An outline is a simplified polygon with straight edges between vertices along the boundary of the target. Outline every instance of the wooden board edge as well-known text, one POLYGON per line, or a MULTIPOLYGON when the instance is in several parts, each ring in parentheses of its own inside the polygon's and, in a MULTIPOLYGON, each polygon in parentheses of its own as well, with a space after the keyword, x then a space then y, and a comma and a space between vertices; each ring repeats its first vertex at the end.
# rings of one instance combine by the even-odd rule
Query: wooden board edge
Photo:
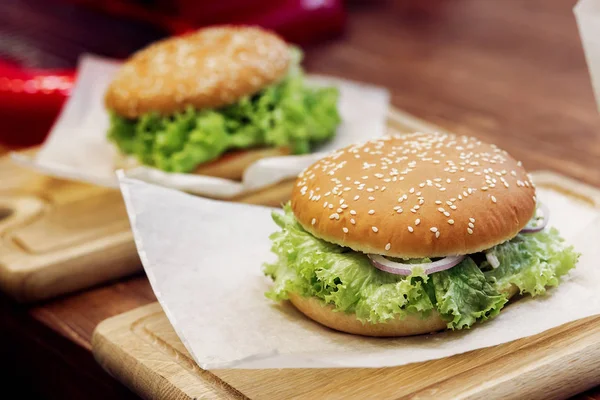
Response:
POLYGON ((600 207, 600 188, 593 186, 557 172, 546 170, 537 170, 530 173, 534 179, 534 183, 557 189, 563 193, 567 189, 566 193, 586 201, 597 207, 600 207))
MULTIPOLYGON (((569 323, 570 327, 548 337, 538 339, 498 358, 494 358, 473 368, 407 395, 415 399, 441 398, 472 399, 487 398, 526 399, 566 398, 595 386, 600 379, 600 333, 597 329, 600 317, 596 316, 569 323), (556 348, 556 340, 568 342, 566 347, 556 348), (574 328, 582 334, 574 341, 572 336, 574 328)), ((186 364, 194 362, 189 355, 180 353, 174 350, 160 354, 160 347, 170 344, 157 344, 157 338, 150 332, 146 335, 136 335, 134 326, 141 325, 146 318, 154 318, 159 312, 168 324, 168 320, 157 302, 105 320, 95 331, 92 349, 97 360, 110 374, 147 399, 165 398, 190 399, 198 397, 198 393, 185 390, 175 382, 185 375, 185 387, 190 388, 200 388, 204 391, 216 387, 220 389, 209 398, 244 398, 241 393, 227 388, 227 383, 209 372, 201 370, 197 367, 192 370, 186 364), (156 381, 161 383, 157 390, 156 381)))
MULTIPOLYGON (((29 303, 43 300, 84 289, 111 280, 127 276, 142 270, 142 266, 130 231, 125 231, 115 235, 68 249, 46 254, 42 257, 32 255, 28 262, 27 268, 13 269, 10 264, 6 264, 0 261, 0 286, 4 292, 18 302, 29 303), (36 265, 44 264, 45 268, 37 270, 36 265), (71 279, 76 275, 78 279, 71 279)), ((0 244, 1 249, 6 244, 0 244)))
MULTIPOLYGON (((580 324, 583 328, 587 323, 590 333, 574 345, 566 347, 562 352, 555 351, 552 344, 547 344, 548 352, 542 357, 532 354, 533 350, 526 347, 504 357, 501 361, 482 365, 480 369, 468 371, 451 379, 422 390, 411 395, 412 398, 429 398, 442 395, 454 398, 469 399, 486 397, 523 398, 524 393, 529 398, 566 397, 586 390, 596 385, 600 378, 600 332, 592 332, 591 322, 584 322, 593 319, 596 324, 599 317, 590 317, 580 324), (468 381, 477 374, 485 384, 472 387, 468 381), (544 391, 539 391, 528 383, 533 382, 543 382, 544 391), (501 368, 506 374, 493 381, 485 378, 498 374, 501 368), (565 385, 563 380, 556 379, 560 375, 562 379, 565 375, 566 368, 569 384, 565 385), (524 355, 529 357, 530 362, 526 364, 522 359, 524 355), (464 391, 456 392, 457 382, 464 391), (584 366, 573 367, 576 362, 580 365, 583 359, 584 366)), ((155 355, 156 348, 147 345, 141 337, 133 338, 133 331, 127 330, 129 338, 121 337, 117 340, 111 335, 131 323, 132 319, 141 318, 149 312, 153 315, 163 312, 157 302, 108 319, 101 323, 94 333, 93 352, 97 360, 106 370, 133 390, 142 394, 147 398, 156 398, 157 393, 146 382, 144 387, 137 389, 141 382, 134 382, 136 374, 131 372, 137 362, 136 357, 144 357, 144 347, 151 347, 155 355), (125 352, 127 367, 116 357, 109 356, 119 351, 125 352), (135 344, 126 350, 122 347, 133 340, 135 344)), ((600 189, 574 180, 568 177, 549 171, 540 171, 531 173, 539 182, 563 185, 594 199, 596 207, 600 205, 600 189)), ((192 398, 173 383, 169 377, 161 375, 156 378, 167 379, 171 397, 185 399, 192 398)), ((173 363, 173 358, 162 354, 156 361, 162 366, 169 363, 176 368, 184 368, 173 363)), ((205 386, 207 382, 190 372, 194 384, 205 386)), ((157 373, 152 367, 144 366, 144 372, 156 377, 157 373)), ((225 395, 231 397, 232 393, 226 390, 225 395)), ((562 335, 570 335, 568 331, 562 335)), ((181 355, 190 359, 188 355, 181 355)))
POLYGON ((111 318, 100 323, 94 331, 92 338, 92 351, 96 360, 107 372, 133 391, 145 399, 164 398, 180 400, 188 400, 202 398, 219 399, 246 398, 234 389, 230 387, 209 372, 201 370, 197 367, 190 369, 173 360, 180 360, 184 362, 189 359, 187 355, 172 354, 162 353, 152 346, 141 337, 137 336, 131 327, 142 324, 145 319, 164 312, 157 301, 111 318), (177 383, 184 380, 192 381, 193 385, 188 385, 187 390, 180 388, 177 383), (212 379, 200 379, 194 371, 199 371, 203 374, 212 376, 212 379), (152 354, 152 358, 148 358, 147 354, 152 354), (151 378, 145 379, 140 378, 144 376, 151 378), (139 359, 145 360, 140 363, 139 359))
POLYGON ((430 132, 449 133, 449 132, 438 125, 432 123, 408 113, 397 108, 391 105, 388 111, 388 119, 393 122, 403 125, 408 130, 416 132, 421 132, 426 133, 430 132))
POLYGON ((415 393, 411 397, 417 399, 438 397, 468 400, 486 398, 518 399, 541 400, 551 398, 566 398, 583 392, 597 385, 600 380, 600 333, 598 329, 600 316, 593 316, 565 324, 560 327, 570 326, 564 330, 547 338, 543 338, 541 342, 525 346, 513 352, 452 377, 415 393), (572 334, 575 328, 580 334, 575 342, 572 334), (557 341, 569 342, 567 346, 557 347, 557 341))

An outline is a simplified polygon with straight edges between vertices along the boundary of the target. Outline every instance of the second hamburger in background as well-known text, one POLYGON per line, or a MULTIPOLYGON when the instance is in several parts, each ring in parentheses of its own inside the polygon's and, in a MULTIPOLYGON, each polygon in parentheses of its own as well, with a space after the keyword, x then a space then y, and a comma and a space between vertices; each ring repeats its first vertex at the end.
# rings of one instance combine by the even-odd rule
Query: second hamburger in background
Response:
POLYGON ((117 146, 121 154, 142 164, 154 167, 167 172, 198 173, 239 180, 248 165, 261 158, 280 155, 308 153, 316 145, 332 138, 340 121, 337 108, 338 92, 336 88, 313 88, 306 85, 300 66, 301 53, 273 33, 254 27, 223 26, 202 29, 194 33, 158 42, 136 53, 121 68, 106 92, 105 103, 112 116, 108 136, 117 146))

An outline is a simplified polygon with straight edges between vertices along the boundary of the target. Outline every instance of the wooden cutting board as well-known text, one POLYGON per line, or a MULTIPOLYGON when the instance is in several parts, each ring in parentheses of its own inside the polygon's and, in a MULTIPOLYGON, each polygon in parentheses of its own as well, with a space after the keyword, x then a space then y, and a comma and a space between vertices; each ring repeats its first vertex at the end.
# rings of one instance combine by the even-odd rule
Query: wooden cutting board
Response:
MULTIPOLYGON (((133 241, 124 205, 119 191, 47 177, 19 167, 11 162, 9 156, 0 157, 0 289, 20 302, 36 301, 81 289, 142 270, 133 241)), ((247 203, 277 206, 288 199, 293 181, 287 181, 260 191, 244 195, 233 200, 247 203)), ((388 126, 395 131, 405 132, 419 130, 431 130, 436 128, 403 112, 391 111, 388 126)))
MULTIPOLYGON (((528 338, 447 358, 392 368, 366 369, 295 369, 273 370, 226 370, 204 371, 197 366, 177 336, 158 303, 154 303, 101 322, 94 333, 92 344, 95 358, 107 371, 141 396, 148 399, 223 399, 242 398, 265 399, 361 399, 376 398, 497 399, 533 399, 564 398, 596 386, 600 381, 600 315, 573 322, 528 338)), ((600 190, 585 185, 553 173, 542 172, 533 174, 537 184, 578 198, 600 208, 600 190)))

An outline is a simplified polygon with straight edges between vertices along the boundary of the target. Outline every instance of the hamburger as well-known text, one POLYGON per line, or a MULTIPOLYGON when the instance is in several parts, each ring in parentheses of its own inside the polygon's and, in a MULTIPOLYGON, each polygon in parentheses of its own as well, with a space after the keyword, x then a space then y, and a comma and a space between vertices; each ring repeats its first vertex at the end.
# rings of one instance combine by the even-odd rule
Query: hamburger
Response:
POLYGON ((389 136, 344 148, 325 157, 302 172, 295 183, 291 199, 282 213, 273 212, 273 220, 282 229, 271 236, 277 261, 265 265, 264 272, 275 282, 266 296, 275 300, 288 300, 307 317, 336 330, 365 336, 402 336, 422 334, 447 329, 465 329, 496 316, 515 294, 536 296, 546 293, 546 288, 558 285, 561 277, 574 267, 579 256, 571 246, 566 245, 555 228, 546 228, 549 211, 537 203, 535 187, 522 165, 500 148, 471 137, 428 133, 389 136))
POLYGON ((334 88, 313 88, 306 85, 300 65, 301 55, 299 50, 290 46, 274 33, 255 27, 220 26, 202 29, 184 36, 165 39, 140 50, 124 63, 109 86, 105 95, 105 103, 110 115, 108 139, 114 143, 129 166, 132 157, 135 162, 169 172, 188 173, 202 173, 233 179, 240 178, 245 168, 251 163, 263 157, 307 153, 316 145, 332 138, 340 121, 337 109, 338 91, 334 88), (226 152, 227 157, 219 161, 226 152))

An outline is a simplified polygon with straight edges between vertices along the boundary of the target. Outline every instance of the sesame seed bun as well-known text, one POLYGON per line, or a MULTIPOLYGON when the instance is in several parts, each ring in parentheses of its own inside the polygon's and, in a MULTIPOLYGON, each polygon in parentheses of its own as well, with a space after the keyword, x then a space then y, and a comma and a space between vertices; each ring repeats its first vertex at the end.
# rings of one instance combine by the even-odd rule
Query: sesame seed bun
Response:
MULTIPOLYGON (((428 317, 422 318, 418 315, 408 315, 404 319, 396 318, 384 323, 363 323, 357 319, 355 314, 335 311, 333 306, 324 304, 323 302, 315 297, 304 297, 290 292, 289 296, 290 302, 301 312, 311 319, 330 328, 347 333, 365 336, 386 337, 397 337, 408 336, 431 333, 447 329, 447 322, 443 321, 441 317, 437 311, 432 311, 428 317)), ((512 284, 505 292, 509 299, 517 293, 518 288, 512 284)))
POLYGON ((314 236, 361 252, 406 258, 438 257, 473 253, 487 249, 514 237, 532 217, 536 208, 535 188, 524 168, 504 151, 495 146, 470 137, 431 133, 415 133, 406 135, 394 135, 347 147, 331 154, 312 165, 298 177, 291 198, 293 212, 301 225, 314 236))
POLYGON ((223 26, 202 29, 188 35, 166 39, 155 43, 139 51, 126 61, 117 73, 105 96, 106 107, 124 117, 135 118, 152 111, 168 116, 191 105, 197 109, 216 108, 234 103, 244 96, 253 94, 281 79, 286 75, 290 62, 290 56, 287 44, 277 34, 255 27, 245 27, 223 26))

